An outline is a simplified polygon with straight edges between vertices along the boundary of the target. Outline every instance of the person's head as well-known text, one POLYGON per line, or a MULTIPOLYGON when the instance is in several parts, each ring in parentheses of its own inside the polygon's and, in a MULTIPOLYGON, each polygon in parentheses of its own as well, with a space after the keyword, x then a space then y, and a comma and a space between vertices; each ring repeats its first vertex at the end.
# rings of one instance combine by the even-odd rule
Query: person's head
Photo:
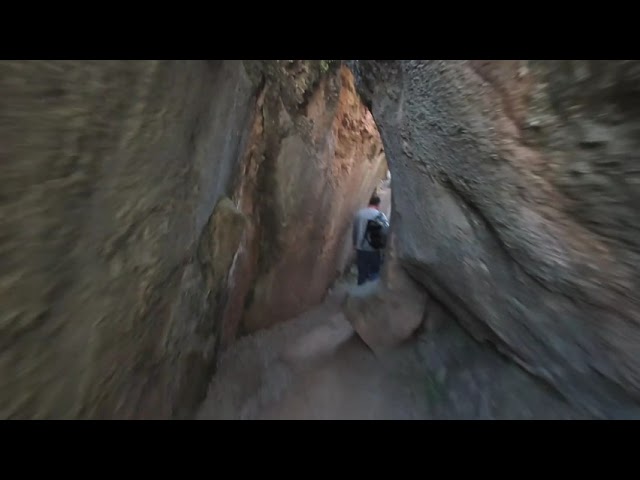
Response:
POLYGON ((381 201, 380 197, 374 194, 370 199, 369 202, 369 207, 379 209, 379 208, 381 201))

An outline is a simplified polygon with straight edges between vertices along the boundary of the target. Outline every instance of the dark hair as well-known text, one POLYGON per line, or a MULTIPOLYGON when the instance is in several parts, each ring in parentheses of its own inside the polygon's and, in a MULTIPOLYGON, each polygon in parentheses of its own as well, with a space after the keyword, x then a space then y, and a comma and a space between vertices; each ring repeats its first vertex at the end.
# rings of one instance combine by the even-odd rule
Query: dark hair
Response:
POLYGON ((369 205, 378 206, 381 202, 381 198, 376 195, 374 195, 370 198, 369 205))

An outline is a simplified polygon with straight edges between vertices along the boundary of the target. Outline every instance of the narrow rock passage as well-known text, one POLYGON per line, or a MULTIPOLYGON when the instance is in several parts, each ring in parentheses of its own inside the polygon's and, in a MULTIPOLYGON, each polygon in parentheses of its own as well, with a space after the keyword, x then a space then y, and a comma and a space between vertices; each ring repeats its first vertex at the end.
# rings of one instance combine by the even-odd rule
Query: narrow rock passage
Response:
POLYGON ((256 333, 239 341, 222 355, 208 395, 198 414, 198 419, 418 419, 426 417, 427 398, 424 377, 410 347, 401 349, 390 358, 378 359, 359 338, 340 310, 340 304, 349 286, 341 282, 323 304, 290 321, 256 333))
MULTIPOLYGON (((448 314, 435 304, 430 304, 427 323, 401 346, 377 357, 356 333, 342 311, 342 305, 348 292, 356 284, 356 273, 353 269, 338 281, 322 304, 291 320, 240 339, 222 354, 208 393, 197 414, 198 419, 505 419, 565 419, 582 417, 550 390, 539 385, 535 379, 497 354, 493 348, 473 340, 448 314)), ((391 190, 388 181, 383 181, 377 189, 386 215, 390 216, 391 190)), ((404 315, 401 308, 393 315, 404 315)))
MULTIPOLYGON (((400 347, 376 357, 355 332, 341 311, 341 304, 354 279, 342 279, 323 303, 294 319, 241 339, 222 355, 208 393, 197 414, 196 419, 315 419, 320 420, 373 419, 566 419, 589 418, 573 409, 549 389, 538 384, 537 380, 496 354, 491 347, 477 343, 454 321, 447 321, 436 330, 430 329, 420 332, 400 347)), ((443 312, 436 309, 429 316, 441 316, 443 312)))
MULTIPOLYGON (((383 358, 376 357, 358 336, 341 311, 341 305, 351 285, 355 285, 356 272, 352 271, 339 281, 323 303, 292 320, 241 339, 222 355, 207 398, 201 407, 198 418, 203 419, 417 419, 426 417, 427 396, 424 369, 410 344, 383 358)), ((382 181, 378 188, 385 214, 390 216, 391 194, 388 181, 382 181)))
MULTIPOLYGON (((0 60, 0 198, 0 419, 364 418, 527 419, 558 418, 640 419, 640 167, 640 60, 66 60, 0 60), (353 253, 348 225, 390 167, 393 172, 393 232, 380 288, 360 288, 340 312, 345 286, 326 292, 353 253), (255 334, 239 341, 239 332, 255 334)), ((392 206, 382 191, 382 209, 392 206)))

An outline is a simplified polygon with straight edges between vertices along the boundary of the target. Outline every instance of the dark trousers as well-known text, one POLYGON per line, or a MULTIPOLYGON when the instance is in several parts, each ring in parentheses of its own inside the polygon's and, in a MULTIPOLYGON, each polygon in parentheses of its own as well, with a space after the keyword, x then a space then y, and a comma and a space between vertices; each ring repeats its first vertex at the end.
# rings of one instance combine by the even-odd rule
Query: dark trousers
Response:
POLYGON ((361 285, 367 281, 375 280, 379 275, 381 267, 381 253, 378 251, 371 251, 357 250, 358 285, 361 285))

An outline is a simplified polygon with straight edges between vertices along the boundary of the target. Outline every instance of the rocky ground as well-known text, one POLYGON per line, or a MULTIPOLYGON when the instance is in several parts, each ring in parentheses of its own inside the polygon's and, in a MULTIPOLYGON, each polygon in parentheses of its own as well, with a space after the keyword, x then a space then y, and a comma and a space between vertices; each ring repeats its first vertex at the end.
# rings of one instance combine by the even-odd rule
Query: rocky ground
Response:
MULTIPOLYGON (((345 298, 358 290, 356 269, 353 265, 335 284, 322 304, 291 320, 246 336, 230 347, 221 357, 207 397, 197 415, 197 419, 390 419, 572 419, 585 417, 571 408, 551 389, 537 384, 533 377, 498 355, 492 347, 476 343, 436 302, 429 302, 424 324, 409 340, 392 349, 374 353, 354 329, 345 315, 345 298)), ((382 209, 390 215, 391 193, 388 182, 379 184, 377 192, 383 200, 382 209)), ((406 305, 395 310, 394 324, 402 324, 409 311, 406 305)))
POLYGON ((428 385, 417 363, 407 362, 411 355, 407 349, 399 358, 378 358, 359 338, 341 311, 340 306, 348 289, 347 280, 354 280, 351 273, 335 287, 324 303, 293 320, 256 333, 239 341, 223 354, 207 398, 198 415, 198 419, 418 419, 427 417, 428 385), (398 360, 406 362, 406 369, 399 368, 398 360))
POLYGON ((341 306, 349 289, 354 288, 355 274, 353 270, 340 280, 323 304, 290 321, 257 332, 240 340, 222 355, 207 397, 197 415, 197 419, 212 420, 228 419, 261 420, 328 420, 493 419, 577 419, 586 417, 571 408, 551 390, 534 384, 534 379, 487 347, 478 344, 434 305, 431 316, 446 320, 435 328, 423 328, 407 342, 393 350, 377 355, 361 340, 343 314, 341 306))

